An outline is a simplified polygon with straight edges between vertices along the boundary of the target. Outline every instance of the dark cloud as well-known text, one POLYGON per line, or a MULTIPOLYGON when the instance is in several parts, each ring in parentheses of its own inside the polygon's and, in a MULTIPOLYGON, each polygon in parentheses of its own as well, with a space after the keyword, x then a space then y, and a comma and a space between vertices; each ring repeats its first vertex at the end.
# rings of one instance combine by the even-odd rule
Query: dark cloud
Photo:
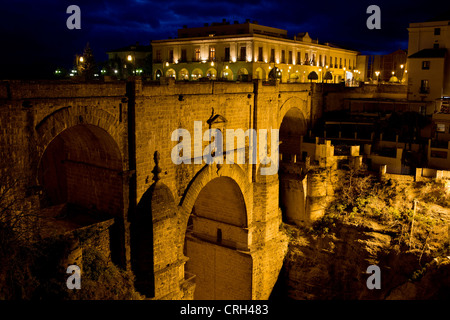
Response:
POLYGON ((185 25, 192 27, 202 26, 206 22, 218 22, 224 19, 242 22, 246 19, 256 20, 261 24, 286 29, 291 34, 308 31, 312 38, 349 47, 364 53, 388 53, 399 48, 406 49, 408 37, 407 28, 410 22, 425 21, 449 9, 450 4, 435 0, 424 1, 412 0, 390 1, 386 0, 374 1, 359 0, 343 1, 319 0, 312 1, 292 0, 230 0, 226 1, 208 0, 108 0, 101 1, 81 0, 60 1, 42 0, 38 2, 29 0, 15 0, 5 5, 0 13, 0 33, 2 44, 0 52, 0 74, 6 74, 10 71, 24 70, 28 72, 44 68, 54 68, 59 65, 70 65, 75 54, 82 52, 88 41, 98 61, 106 59, 106 51, 137 42, 147 44, 153 39, 162 39, 176 36, 178 29, 185 25), (67 30, 66 25, 67 14, 65 9, 73 3, 81 8, 82 30, 67 30), (369 16, 366 12, 367 6, 377 4, 381 9, 381 30, 370 30, 366 28, 366 21, 369 16))

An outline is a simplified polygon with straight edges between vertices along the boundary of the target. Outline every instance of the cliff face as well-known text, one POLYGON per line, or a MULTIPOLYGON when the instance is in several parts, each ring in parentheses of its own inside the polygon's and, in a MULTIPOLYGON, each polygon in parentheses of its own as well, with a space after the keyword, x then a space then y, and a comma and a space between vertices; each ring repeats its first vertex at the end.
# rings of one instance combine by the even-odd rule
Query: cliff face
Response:
POLYGON ((416 251, 408 252, 397 246, 392 246, 393 237, 376 228, 361 228, 349 225, 341 225, 335 235, 319 237, 308 234, 305 230, 290 227, 291 236, 296 240, 291 241, 283 270, 274 293, 276 297, 284 296, 292 299, 307 300, 352 299, 373 299, 377 300, 392 299, 450 299, 450 257, 434 258, 416 251), (371 265, 376 265, 380 267, 381 279, 381 289, 368 289, 366 282, 373 273, 367 273, 367 268, 371 265))
MULTIPOLYGON (((369 191, 364 194, 360 192, 350 193, 356 204, 350 205, 341 198, 327 209, 323 218, 312 225, 300 227, 284 224, 284 229, 290 238, 289 248, 279 280, 272 294, 274 300, 279 297, 304 300, 356 299, 373 300, 406 299, 450 299, 450 217, 449 194, 442 184, 431 182, 425 184, 388 182, 366 182, 369 191), (373 274, 366 271, 371 264, 380 267, 380 289, 369 289, 366 282, 373 274)), ((344 194, 345 189, 341 189, 335 194, 344 194)))

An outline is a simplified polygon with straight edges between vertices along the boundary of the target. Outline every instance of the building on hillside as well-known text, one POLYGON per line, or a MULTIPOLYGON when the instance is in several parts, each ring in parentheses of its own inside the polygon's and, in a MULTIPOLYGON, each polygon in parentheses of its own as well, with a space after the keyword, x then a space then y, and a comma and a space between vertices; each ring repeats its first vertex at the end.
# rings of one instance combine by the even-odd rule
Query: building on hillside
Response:
POLYGON ((152 50, 151 45, 141 45, 138 43, 110 51, 107 52, 108 56, 108 60, 107 64, 101 71, 102 75, 111 75, 123 78, 134 75, 151 76, 152 72, 152 50))
POLYGON ((417 99, 433 103, 437 113, 443 108, 448 108, 448 104, 450 99, 450 65, 448 61, 450 46, 450 15, 447 20, 443 21, 430 20, 426 22, 416 23, 411 23, 408 28, 409 36, 408 62, 410 63, 408 74, 409 87, 408 94, 409 99, 417 99))
POLYGON ((420 100, 427 104, 427 108, 433 110, 432 123, 433 130, 432 134, 433 138, 432 144, 444 145, 445 149, 447 148, 447 143, 450 139, 450 67, 449 59, 450 41, 450 15, 447 14, 425 22, 415 23, 411 23, 408 28, 409 34, 409 54, 408 58, 409 68, 408 78, 409 83, 408 94, 408 99, 413 100, 420 100))
POLYGON ((190 28, 186 26, 178 30, 178 38, 152 41, 153 53, 153 78, 157 79, 161 77, 173 77, 179 80, 198 80, 202 78, 244 81, 254 79, 279 79, 283 82, 304 82, 313 81, 339 83, 345 79, 348 84, 353 79, 356 69, 356 58, 359 52, 337 47, 327 43, 321 44, 311 38, 307 32, 298 34, 289 40, 286 30, 264 26, 248 20, 244 23, 224 21, 220 23, 205 24, 202 28, 190 28))

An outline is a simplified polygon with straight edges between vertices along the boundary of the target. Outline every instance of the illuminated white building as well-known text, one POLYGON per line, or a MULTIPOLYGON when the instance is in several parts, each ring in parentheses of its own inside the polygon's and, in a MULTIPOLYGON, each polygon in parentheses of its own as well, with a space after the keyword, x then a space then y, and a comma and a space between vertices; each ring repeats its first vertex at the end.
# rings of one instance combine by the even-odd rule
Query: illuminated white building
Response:
POLYGON ((417 23, 410 23, 408 30, 409 32, 408 55, 408 80, 409 86, 408 95, 408 99, 413 100, 420 100, 429 102, 432 107, 439 111, 442 105, 447 105, 450 98, 450 66, 448 59, 450 44, 450 20, 444 21, 432 21, 417 23))
POLYGON ((197 80, 202 78, 235 80, 268 79, 280 78, 282 82, 308 82, 308 75, 313 71, 317 74, 318 82, 339 82, 345 78, 351 79, 356 68, 356 58, 359 52, 340 48, 327 44, 319 44, 317 40, 312 40, 307 32, 299 34, 292 39, 288 39, 286 30, 259 25, 257 22, 250 23, 249 21, 240 24, 236 21, 232 24, 224 20, 220 23, 207 24, 203 27, 195 28, 184 27, 178 30, 178 38, 152 41, 153 55, 153 78, 157 79, 161 77, 173 77, 179 80, 197 80))

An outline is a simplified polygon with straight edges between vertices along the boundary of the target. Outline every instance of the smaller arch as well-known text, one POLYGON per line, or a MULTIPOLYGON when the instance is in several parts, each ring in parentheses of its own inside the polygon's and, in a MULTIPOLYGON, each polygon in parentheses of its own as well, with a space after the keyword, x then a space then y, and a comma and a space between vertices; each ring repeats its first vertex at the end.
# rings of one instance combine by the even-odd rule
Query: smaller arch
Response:
POLYGON ((224 79, 229 80, 233 80, 233 71, 230 69, 226 67, 222 70, 221 77, 224 79))
POLYGON ((155 80, 159 80, 162 76, 163 73, 162 72, 160 69, 157 69, 155 72, 155 80))
POLYGON ((326 81, 331 80, 333 80, 333 76, 331 72, 329 71, 328 70, 325 74, 323 79, 326 81))
POLYGON ((179 74, 178 78, 181 80, 189 80, 189 72, 186 68, 182 68, 179 72, 179 74))
POLYGON ((308 81, 309 79, 312 83, 312 80, 316 80, 317 82, 318 78, 318 74, 314 71, 311 71, 308 75, 308 81))
POLYGON ((209 68, 206 73, 206 77, 212 80, 216 80, 217 76, 217 70, 214 68, 209 68))
POLYGON ((252 188, 245 173, 239 165, 235 164, 223 165, 218 171, 216 166, 206 165, 201 169, 190 183, 183 198, 181 200, 180 205, 185 217, 188 217, 191 212, 198 195, 202 189, 208 182, 217 177, 228 177, 233 179, 239 186, 244 196, 244 200, 247 213, 247 221, 246 223, 248 226, 252 224, 252 203, 253 195, 252 188))
POLYGON ((192 80, 197 80, 203 77, 203 71, 199 68, 197 68, 192 71, 192 80))
POLYGON ((245 68, 240 68, 238 71, 237 75, 237 79, 243 81, 248 81, 249 79, 249 73, 247 69, 245 68))
POLYGON ((255 71, 255 78, 258 79, 264 80, 265 78, 265 71, 260 67, 258 67, 255 71))
POLYGON ((275 67, 271 69, 269 73, 269 79, 275 80, 276 79, 281 79, 282 75, 282 73, 280 69, 276 67, 275 67))
POLYGON ((166 77, 171 77, 176 78, 176 74, 175 70, 171 68, 172 69, 167 70, 166 73, 166 77))

